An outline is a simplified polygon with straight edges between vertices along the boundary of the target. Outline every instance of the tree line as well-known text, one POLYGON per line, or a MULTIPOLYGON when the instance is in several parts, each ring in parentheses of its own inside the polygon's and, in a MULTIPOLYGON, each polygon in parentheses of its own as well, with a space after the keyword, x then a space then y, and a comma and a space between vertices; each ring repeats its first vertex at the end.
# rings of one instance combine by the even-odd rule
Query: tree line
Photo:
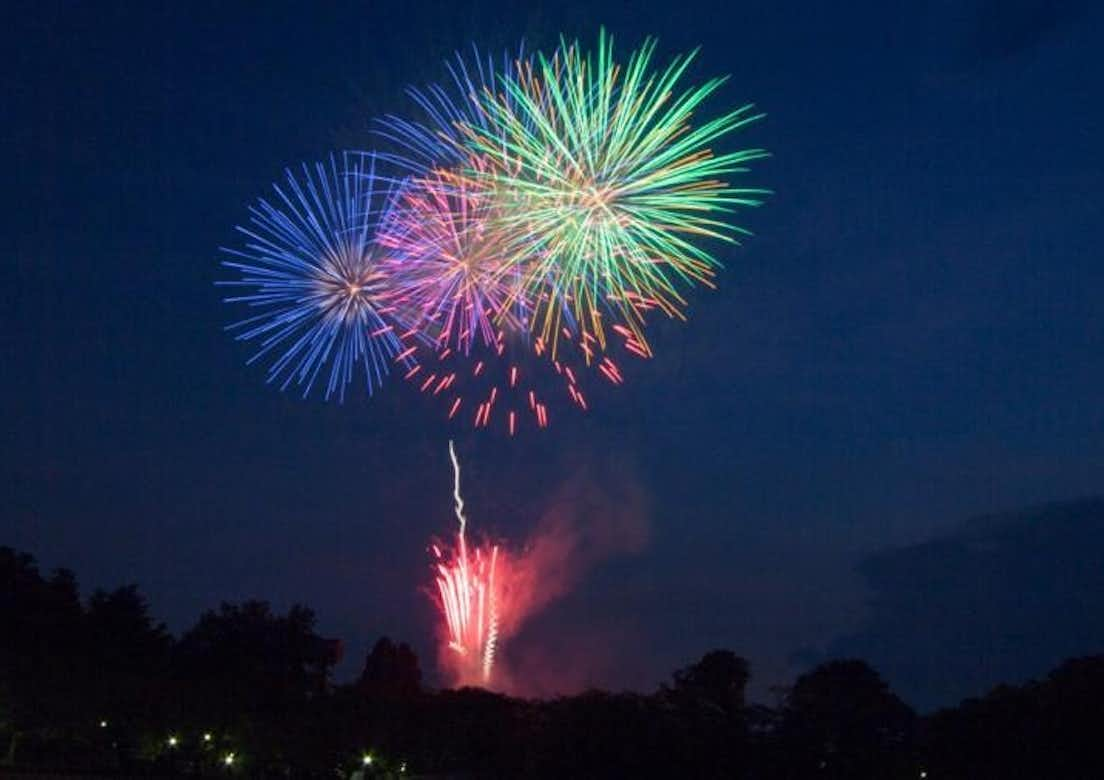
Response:
POLYGON ((367 655, 360 677, 346 685, 332 682, 341 644, 318 635, 312 610, 298 605, 280 615, 263 601, 226 604, 207 612, 177 639, 150 616, 148 603, 135 586, 95 592, 82 602, 75 575, 64 568, 43 577, 32 556, 0 548, 0 772, 75 772, 113 776, 437 777, 612 777, 855 778, 1104 777, 1104 752, 1097 746, 1095 716, 1104 700, 1104 656, 1070 659, 1039 681, 998 687, 985 696, 922 717, 914 712, 867 663, 853 659, 829 661, 800 676, 770 707, 746 702, 749 663, 728 649, 711 651, 650 693, 591 691, 549 700, 523 700, 479 689, 431 690, 423 684, 418 658, 408 645, 381 638, 367 655))

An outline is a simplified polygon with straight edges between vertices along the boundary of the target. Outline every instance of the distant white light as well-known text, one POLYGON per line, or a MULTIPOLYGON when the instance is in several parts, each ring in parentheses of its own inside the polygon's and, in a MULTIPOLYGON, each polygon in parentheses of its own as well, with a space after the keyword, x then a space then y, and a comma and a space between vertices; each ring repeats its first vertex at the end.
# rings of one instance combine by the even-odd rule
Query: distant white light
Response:
POLYGON ((171 735, 167 740, 170 747, 176 747, 178 744, 178 739, 175 735, 171 735))
POLYGON ((210 732, 205 732, 203 735, 203 741, 205 742, 209 742, 212 740, 212 736, 210 732))
POLYGON ((371 754, 364 754, 362 759, 362 763, 366 766, 371 765, 373 761, 373 758, 371 754))
POLYGON ((225 765, 230 766, 234 764, 235 760, 235 754, 231 752, 226 755, 223 760, 225 765))
POLYGON ((99 723, 99 727, 102 728, 107 728, 108 724, 109 723, 105 720, 101 720, 99 723))

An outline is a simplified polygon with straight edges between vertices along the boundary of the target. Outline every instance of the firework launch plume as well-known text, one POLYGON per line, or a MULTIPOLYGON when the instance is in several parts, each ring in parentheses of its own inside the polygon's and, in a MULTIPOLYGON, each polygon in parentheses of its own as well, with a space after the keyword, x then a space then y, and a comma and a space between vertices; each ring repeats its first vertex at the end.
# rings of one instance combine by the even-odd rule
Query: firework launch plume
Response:
POLYGON ((573 673, 552 672, 553 664, 534 664, 533 636, 527 642, 522 630, 552 604, 567 596, 591 570, 610 557, 638 553, 648 540, 648 501, 639 481, 616 464, 593 463, 554 493, 532 532, 521 546, 508 548, 501 543, 483 542, 475 544, 467 537, 468 525, 460 484, 460 464, 452 441, 448 448, 453 469, 453 498, 457 530, 450 544, 432 544, 434 583, 430 592, 441 617, 439 661, 449 683, 458 687, 475 686, 524 695, 567 690, 573 686, 572 675, 584 674, 594 660, 593 654, 573 664, 573 673))
POLYGON ((453 444, 450 440, 449 451, 454 473, 454 490, 455 512, 458 523, 455 548, 449 561, 438 545, 433 546, 436 562, 439 605, 445 620, 448 649, 454 654, 453 663, 460 684, 490 684, 494 664, 498 630, 498 612, 499 594, 496 579, 496 567, 499 552, 497 546, 477 547, 470 552, 466 540, 466 521, 460 487, 460 468, 453 444))

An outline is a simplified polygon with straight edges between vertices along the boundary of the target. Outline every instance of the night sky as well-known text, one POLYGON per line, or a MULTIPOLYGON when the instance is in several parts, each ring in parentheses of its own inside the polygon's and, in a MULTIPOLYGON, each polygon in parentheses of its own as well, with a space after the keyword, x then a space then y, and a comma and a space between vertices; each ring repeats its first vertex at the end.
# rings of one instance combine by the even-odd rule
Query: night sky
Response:
MULTIPOLYGON (((747 181, 775 190, 766 206, 742 215, 755 238, 724 252, 719 292, 696 294, 688 325, 656 330, 657 359, 635 371, 613 404, 515 440, 463 433, 457 437, 472 525, 518 543, 552 510, 602 515, 632 510, 635 540, 591 561, 573 591, 531 624, 512 650, 538 692, 592 685, 646 689, 715 646, 749 657, 758 696, 865 630, 871 557, 955 534, 967 518, 1104 493, 1104 268, 1099 250, 1104 164, 1099 48, 1104 12, 1090 3, 996 0, 913 3, 684 2, 409 3, 378 4, 24 4, 8 17, 2 78, 5 224, 0 542, 76 571, 85 589, 136 582, 176 633, 220 601, 256 597, 314 607, 322 634, 345 639, 349 676, 381 633, 411 642, 432 669, 434 617, 428 595, 427 539, 452 529, 447 426, 402 385, 340 405, 279 393, 222 328, 238 314, 220 301, 218 247, 231 243, 247 206, 290 166, 345 148, 371 148, 371 118, 410 110, 402 88, 442 77, 441 61, 474 42, 486 50, 553 47, 561 32, 592 42, 604 23, 622 51, 657 34, 662 58, 702 45, 692 79, 732 74, 712 110, 753 101, 769 115, 733 142, 773 151, 747 181)), ((1057 660, 1041 652, 1006 673, 1040 674, 1057 660)), ((919 601, 958 598, 917 578, 919 601)), ((904 691, 917 689, 906 663, 887 676, 904 691)), ((1041 585, 1054 573, 1044 564, 1024 570, 1041 585)), ((964 678, 952 692, 983 692, 964 678)))

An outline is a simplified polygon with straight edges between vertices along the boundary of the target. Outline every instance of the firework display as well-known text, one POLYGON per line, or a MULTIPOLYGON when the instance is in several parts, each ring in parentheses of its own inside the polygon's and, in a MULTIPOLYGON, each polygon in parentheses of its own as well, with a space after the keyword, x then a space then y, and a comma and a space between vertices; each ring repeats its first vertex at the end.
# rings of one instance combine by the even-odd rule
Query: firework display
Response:
MULTIPOLYGON (((588 411, 604 389, 624 384, 626 364, 654 357, 647 331, 652 318, 687 319, 691 289, 713 286, 721 264, 716 252, 747 234, 734 220, 737 209, 759 205, 767 191, 731 183, 766 153, 758 148, 714 152, 711 147, 760 117, 748 105, 705 119, 698 115, 726 80, 718 77, 696 86, 681 85, 696 53, 676 57, 663 67, 654 67, 656 43, 650 39, 620 63, 604 29, 593 53, 566 39, 550 52, 491 59, 476 52, 447 64, 450 83, 409 90, 415 116, 387 115, 375 125, 378 151, 348 152, 285 174, 272 199, 258 199, 239 231, 245 245, 226 249, 222 265, 236 277, 216 283, 232 292, 224 301, 248 307, 251 313, 227 329, 255 349, 249 363, 266 362, 267 382, 342 401, 359 375, 369 396, 393 373, 441 409, 448 420, 510 436, 546 428, 562 409, 588 411)), ((555 526, 511 556, 499 545, 468 540, 457 455, 449 442, 457 528, 453 542, 433 544, 434 600, 441 615, 442 659, 457 685, 509 686, 509 668, 495 663, 500 644, 561 591, 578 539, 555 526)))
POLYGON ((698 115, 726 79, 713 78, 696 87, 681 85, 695 52, 656 67, 654 39, 618 62, 611 38, 602 30, 593 53, 565 39, 551 52, 489 58, 476 52, 447 64, 449 82, 409 91, 417 116, 388 115, 375 125, 382 151, 344 155, 287 177, 274 204, 261 199, 242 231, 249 243, 223 264, 241 276, 224 284, 245 289, 227 300, 259 308, 259 313, 230 326, 238 338, 260 345, 250 362, 269 358, 268 381, 310 392, 316 381, 340 401, 357 372, 363 372, 369 394, 390 371, 439 404, 446 418, 513 435, 524 427, 547 428, 552 407, 590 409, 592 387, 622 385, 624 360, 653 357, 646 329, 651 316, 686 319, 692 286, 712 287, 721 264, 715 253, 747 232, 733 221, 737 208, 759 205, 766 191, 732 184, 763 151, 755 148, 713 153, 711 146, 760 117, 747 105, 708 119, 698 115))

